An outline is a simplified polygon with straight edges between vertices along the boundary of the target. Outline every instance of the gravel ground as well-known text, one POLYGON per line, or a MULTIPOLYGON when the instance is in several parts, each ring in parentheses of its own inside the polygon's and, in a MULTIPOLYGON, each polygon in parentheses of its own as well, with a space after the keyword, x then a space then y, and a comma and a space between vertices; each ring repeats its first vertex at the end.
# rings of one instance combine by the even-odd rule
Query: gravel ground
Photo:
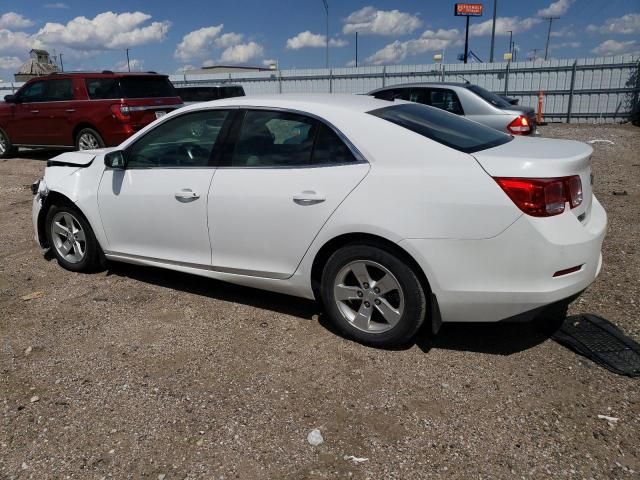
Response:
MULTIPOLYGON (((0 479, 27 478, 273 479, 552 478, 638 478, 640 459, 640 382, 607 372, 543 336, 530 325, 445 325, 436 338, 421 335, 415 345, 402 350, 376 350, 342 339, 331 331, 314 303, 150 268, 111 264, 105 272, 89 275, 66 272, 34 245, 31 225, 29 184, 41 175, 51 151, 0 162, 0 479), (321 430, 325 443, 311 447, 306 436, 314 427, 321 430), (614 421, 598 418, 598 414, 618 418, 614 421)), ((604 315, 638 340, 640 335, 638 274, 640 270, 640 129, 629 126, 554 125, 541 128, 546 137, 613 140, 594 145, 595 190, 611 218, 602 273, 593 285, 570 310, 604 315), (627 190, 626 196, 611 193, 627 190)))

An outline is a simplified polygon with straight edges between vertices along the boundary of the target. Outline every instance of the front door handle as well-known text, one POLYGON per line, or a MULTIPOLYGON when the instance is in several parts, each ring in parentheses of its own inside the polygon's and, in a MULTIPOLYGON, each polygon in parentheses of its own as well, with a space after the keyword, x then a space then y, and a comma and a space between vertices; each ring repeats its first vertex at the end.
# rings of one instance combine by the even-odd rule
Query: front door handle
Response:
POLYGON ((39 110, 31 110, 31 113, 34 114, 38 114, 39 112, 39 110))
POLYGON ((183 202, 195 200, 199 198, 200 196, 198 193, 190 189, 183 189, 175 193, 175 197, 178 201, 182 201, 183 202))
POLYGON ((77 110, 73 109, 66 109, 66 112, 69 113, 73 113, 77 110))
POLYGON ((306 206, 313 205, 324 202, 326 199, 323 195, 316 193, 318 192, 308 190, 310 191, 304 191, 300 193, 293 196, 293 200, 295 204, 306 206))

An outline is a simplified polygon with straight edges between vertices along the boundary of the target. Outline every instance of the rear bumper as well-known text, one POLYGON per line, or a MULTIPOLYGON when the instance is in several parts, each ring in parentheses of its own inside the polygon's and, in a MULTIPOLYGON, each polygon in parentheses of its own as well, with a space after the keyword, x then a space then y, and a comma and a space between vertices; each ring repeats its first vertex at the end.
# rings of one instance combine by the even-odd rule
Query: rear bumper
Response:
POLYGON ((507 319, 574 296, 589 286, 600 272, 602 262, 601 249, 606 229, 606 213, 594 196, 590 217, 586 224, 582 224, 571 211, 550 218, 535 218, 523 215, 500 235, 489 239, 476 240, 428 239, 407 239, 400 243, 421 265, 437 298, 443 322, 492 322, 507 319), (580 265, 580 270, 554 278, 554 273, 580 265))

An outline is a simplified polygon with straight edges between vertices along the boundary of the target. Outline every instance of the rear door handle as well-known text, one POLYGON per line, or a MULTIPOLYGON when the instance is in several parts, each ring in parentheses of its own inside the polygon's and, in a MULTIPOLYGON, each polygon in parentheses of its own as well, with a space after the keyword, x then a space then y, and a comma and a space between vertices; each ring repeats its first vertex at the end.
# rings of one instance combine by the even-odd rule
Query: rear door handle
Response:
POLYGON ((296 204, 305 206, 318 204, 323 202, 327 199, 323 195, 319 194, 314 191, 304 191, 300 193, 295 195, 294 195, 292 199, 296 204))
POLYGON ((189 201, 198 199, 200 196, 198 193, 190 189, 182 189, 182 190, 175 193, 175 198, 180 201, 189 201))

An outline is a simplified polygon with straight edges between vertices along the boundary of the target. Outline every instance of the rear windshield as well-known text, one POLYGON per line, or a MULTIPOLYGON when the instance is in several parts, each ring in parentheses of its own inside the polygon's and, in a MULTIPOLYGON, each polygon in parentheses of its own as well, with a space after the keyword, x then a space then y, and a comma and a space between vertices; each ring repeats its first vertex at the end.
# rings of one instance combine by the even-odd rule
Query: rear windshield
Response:
POLYGON ((228 86, 226 87, 185 87, 177 88, 176 90, 183 101, 188 102, 201 102, 226 98, 244 96, 244 89, 240 86, 228 86))
POLYGON ((467 153, 471 153, 501 145, 512 140, 511 136, 462 117, 439 109, 415 103, 409 104, 400 104, 373 110, 368 113, 405 128, 456 150, 467 153))
POLYGON ((513 106, 510 103, 498 95, 476 85, 471 85, 466 88, 471 91, 475 93, 482 98, 493 105, 499 108, 509 108, 513 106))
POLYGON ((137 76, 135 77, 124 77, 120 79, 120 85, 124 97, 134 99, 139 98, 178 97, 173 86, 167 77, 157 76, 137 76))

